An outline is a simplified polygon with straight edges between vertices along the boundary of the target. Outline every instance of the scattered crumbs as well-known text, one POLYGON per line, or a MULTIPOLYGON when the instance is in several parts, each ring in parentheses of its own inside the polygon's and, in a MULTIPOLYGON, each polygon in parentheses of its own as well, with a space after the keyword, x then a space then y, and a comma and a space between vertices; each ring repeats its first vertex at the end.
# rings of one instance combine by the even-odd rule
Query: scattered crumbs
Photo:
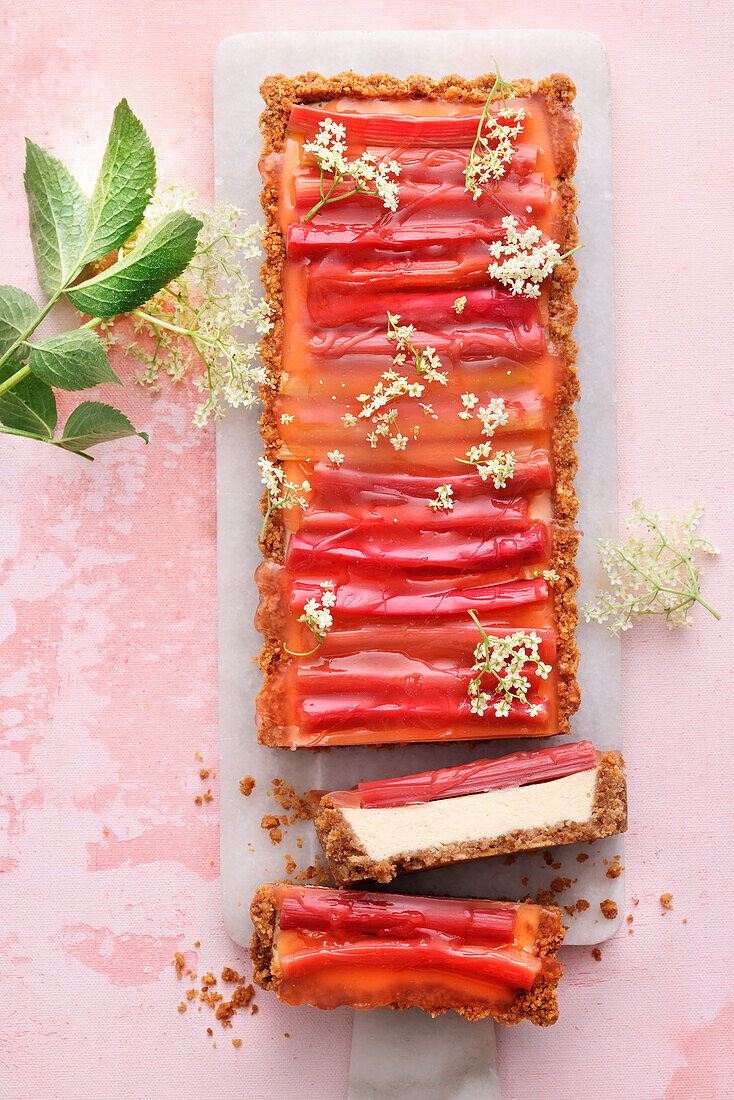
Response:
POLYGON ((522 881, 522 885, 526 887, 528 885, 529 879, 528 877, 524 877, 521 881, 522 881))
POLYGON ((225 965, 221 973, 221 979, 226 982, 238 984, 244 980, 244 977, 239 975, 237 971, 225 965))
POLYGON ((251 775, 247 775, 241 779, 239 783, 239 788, 242 795, 248 797, 252 792, 255 787, 255 778, 251 775))
POLYGON ((673 896, 671 892, 666 892, 661 895, 659 900, 663 908, 667 910, 673 910, 672 900, 673 896))
POLYGON ((202 976, 201 981, 202 985, 206 987, 218 984, 217 983, 217 980, 210 971, 202 976))
POLYGON ((311 820, 313 816, 315 807, 321 799, 316 792, 308 792, 303 796, 298 795, 293 786, 280 780, 273 779, 271 783, 273 790, 273 797, 284 810, 293 812, 290 819, 286 818, 284 823, 294 824, 296 820, 311 820))
POLYGON ((199 948, 201 945, 199 940, 196 940, 194 943, 194 947, 199 948))
POLYGON ((240 1048, 242 1044, 242 1039, 240 1038, 234 1038, 233 1037, 232 1042, 233 1047, 238 1048, 240 1048))
POLYGON ((199 775, 202 780, 209 778, 210 774, 210 769, 206 768, 203 768, 199 770, 199 775))
POLYGON ((612 899, 605 899, 600 904, 600 908, 603 915, 607 920, 614 920, 618 914, 617 904, 612 899))
POLYGON ((285 859, 286 874, 291 875, 295 872, 297 866, 296 862, 291 854, 286 854, 285 859))
POLYGON ((216 1041, 215 1040, 212 1044, 212 1046, 215 1050, 217 1046, 216 1041))
POLYGON ((208 1027, 207 1030, 207 1035, 211 1037, 212 1035, 213 1037, 213 1031, 212 1029, 208 1027))
POLYGON ((601 961, 602 957, 601 950, 597 947, 592 950, 591 955, 597 962, 601 961))
POLYGON ((627 922, 631 924, 633 922, 634 918, 632 914, 629 914, 627 917, 627 922))
POLYGON ((549 865, 555 870, 559 870, 562 866, 562 863, 560 862, 553 862, 549 865))
POLYGON ((582 853, 577 854, 576 858, 577 862, 582 863, 589 859, 589 853, 582 853))
POLYGON ((204 795, 204 801, 208 803, 212 801, 213 800, 213 796, 211 792, 211 789, 208 789, 206 793, 204 795))
POLYGON ((290 1038, 290 1034, 288 1033, 284 1033, 284 1037, 286 1038, 290 1038))
POLYGON ((187 1006, 186 1002, 182 1001, 178 1006, 178 1013, 182 1013, 186 1012, 187 1008, 187 1006))
POLYGON ((302 849, 303 845, 303 841, 301 837, 296 840, 296 846, 300 849, 302 849))
POLYGON ((280 822, 278 817, 272 814, 265 814, 261 821, 261 828, 265 830, 269 831, 270 839, 272 844, 277 844, 281 842, 283 838, 282 831, 280 827, 280 822))
POLYGON ((554 858, 553 853, 549 851, 543 851, 543 859, 547 865, 552 865, 554 858))
POLYGON ((553 905, 555 900, 555 894, 548 890, 540 890, 536 896, 536 903, 542 906, 553 905))
POLYGON ((325 885, 331 883, 331 877, 327 867, 322 863, 320 855, 317 854, 315 864, 311 865, 296 875, 295 880, 298 883, 308 883, 318 885, 325 885))
POLYGON ((177 978, 181 978, 183 974, 185 966, 185 960, 183 954, 180 952, 176 952, 174 959, 174 964, 177 978))
POLYGON ((683 918, 682 921, 683 924, 687 924, 688 922, 688 918, 683 918))
POLYGON ((633 896, 632 901, 634 905, 639 905, 640 898, 634 897, 633 896))
MULTIPOLYGON (((615 879, 619 877, 624 869, 624 866, 620 864, 620 855, 615 855, 612 861, 608 863, 606 873, 606 877, 610 879, 615 879)), ((607 860, 603 861, 607 865, 607 860)))
POLYGON ((562 892, 569 888, 571 884, 571 879, 559 876, 553 879, 550 885, 550 890, 555 894, 562 892))
POLYGON ((198 751, 193 755, 195 755, 195 759, 199 761, 199 762, 203 762, 203 757, 198 751))
POLYGON ((194 801, 196 805, 201 806, 203 802, 203 800, 201 796, 197 795, 194 799, 194 801))
POLYGON ((186 996, 188 1001, 192 1001, 196 996, 196 992, 197 992, 195 988, 191 988, 186 991, 186 996))
POLYGON ((503 861, 505 865, 511 865, 515 863, 517 859, 517 853, 512 853, 505 855, 503 861))
POLYGON ((254 1015, 258 1013, 259 1009, 259 1008, 258 1004, 254 1003, 253 1003, 251 1007, 251 1014, 254 1015))
POLYGON ((582 898, 577 900, 576 905, 577 910, 581 911, 585 911, 589 909, 590 905, 587 899, 582 898))

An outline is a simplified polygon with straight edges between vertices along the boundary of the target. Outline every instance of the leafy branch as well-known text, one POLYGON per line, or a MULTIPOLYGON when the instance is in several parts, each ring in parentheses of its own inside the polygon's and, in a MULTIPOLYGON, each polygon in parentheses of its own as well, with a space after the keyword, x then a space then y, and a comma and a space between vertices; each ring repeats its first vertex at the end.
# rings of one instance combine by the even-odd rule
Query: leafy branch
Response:
POLYGON ((11 286, 0 286, 0 432, 42 441, 90 458, 87 449, 100 443, 136 434, 147 443, 147 433, 137 431, 123 413, 106 403, 86 400, 70 414, 60 436, 55 436, 57 413, 54 390, 79 391, 101 384, 121 382, 110 365, 103 342, 93 330, 108 319, 135 311, 182 273, 194 255, 201 222, 183 210, 172 211, 128 251, 122 247, 141 225, 156 184, 155 153, 145 130, 124 99, 117 105, 98 178, 89 202, 69 170, 56 158, 27 139, 24 181, 28 201, 30 234, 39 283, 47 301, 40 307, 28 293, 11 286), (79 328, 43 338, 34 336, 41 323, 62 297, 91 318, 79 328))

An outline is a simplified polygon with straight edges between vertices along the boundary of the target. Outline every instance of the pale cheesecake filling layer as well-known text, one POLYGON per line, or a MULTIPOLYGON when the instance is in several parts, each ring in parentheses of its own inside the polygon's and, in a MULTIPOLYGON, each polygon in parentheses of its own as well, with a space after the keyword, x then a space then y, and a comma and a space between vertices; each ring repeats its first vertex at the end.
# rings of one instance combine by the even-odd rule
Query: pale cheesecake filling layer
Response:
POLYGON ((598 768, 593 768, 558 779, 522 787, 513 787, 412 805, 374 808, 342 807, 341 812, 370 859, 376 861, 429 848, 500 837, 517 831, 556 827, 566 823, 586 823, 591 819, 598 768))

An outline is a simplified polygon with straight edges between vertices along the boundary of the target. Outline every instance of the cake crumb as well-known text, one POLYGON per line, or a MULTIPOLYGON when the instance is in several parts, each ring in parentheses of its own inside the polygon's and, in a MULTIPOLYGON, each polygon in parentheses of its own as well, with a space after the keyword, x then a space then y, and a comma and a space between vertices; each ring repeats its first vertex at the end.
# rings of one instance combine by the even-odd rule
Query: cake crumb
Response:
POLYGON ((265 830, 269 831, 270 839, 272 844, 277 844, 282 841, 283 836, 278 817, 272 814, 265 814, 261 821, 261 828, 265 830))
POLYGON ((187 1009, 187 1005, 183 1000, 178 1006, 178 1012, 181 1013, 185 1013, 187 1009))
POLYGON ((295 871, 297 866, 296 862, 291 854, 286 854, 285 859, 286 873, 291 876, 295 871))
POLYGON ((552 865, 554 860, 554 856, 552 852, 548 851, 543 851, 543 859, 547 865, 552 865))
POLYGON ((581 852, 576 857, 577 862, 582 863, 589 859, 589 853, 581 852))
POLYGON ((201 806, 203 802, 202 796, 198 795, 194 798, 195 805, 201 806))
POLYGON ((592 950, 591 954, 594 959, 599 962, 602 958, 601 950, 597 947, 592 950))
POLYGON ((576 908, 580 911, 585 911, 589 909, 590 905, 587 899, 582 898, 577 900, 576 904, 576 908))
POLYGON ((207 1030, 207 1035, 211 1037, 212 1035, 213 1037, 213 1031, 212 1029, 208 1027, 206 1030, 207 1030))
POLYGON ((600 904, 600 908, 603 915, 607 920, 614 920, 618 914, 617 904, 612 899, 605 899, 600 904))
POLYGON ((202 976, 201 981, 203 986, 208 987, 217 984, 217 980, 211 971, 202 976))
POLYGON ((666 892, 661 895, 659 900, 663 908, 667 910, 673 910, 672 900, 673 896, 671 892, 666 892))
POLYGON ((206 793, 204 795, 204 801, 208 803, 212 801, 213 800, 213 796, 211 792, 211 789, 208 789, 206 793))
POLYGON ((688 922, 688 918, 683 918, 682 921, 683 924, 687 924, 688 922))
POLYGON ((634 897, 633 896, 632 901, 635 906, 640 904, 639 903, 640 899, 636 897, 634 897))
POLYGON ((240 1038, 234 1038, 233 1037, 232 1042, 233 1047, 238 1048, 240 1048, 242 1044, 242 1039, 240 1038))
POLYGON ((528 885, 529 879, 527 876, 522 878, 522 885, 526 887, 528 885))
POLYGON ((627 917, 627 922, 631 924, 633 922, 634 918, 632 914, 629 914, 627 917))
POLYGON ((559 876, 552 880, 550 887, 551 891, 555 894, 562 892, 569 888, 571 884, 571 880, 568 878, 563 878, 559 876))
POLYGON ((195 759, 200 762, 203 762, 203 756, 198 751, 193 755, 195 755, 195 759))
POLYGON ((199 775, 202 780, 208 778, 210 775, 210 769, 206 768, 202 768, 199 772, 199 775))
POLYGON ((248 774, 241 779, 239 783, 239 788, 242 795, 248 797, 252 792, 255 787, 255 780, 253 776, 248 774))
POLYGON ((198 940, 197 939, 194 943, 194 947, 198 949, 201 945, 200 941, 198 940))
POLYGON ((301 837, 296 840, 296 844, 297 848, 302 849, 303 845, 303 841, 301 837))
POLYGON ((181 978, 183 974, 185 966, 185 960, 184 955, 180 952, 176 952, 174 959, 174 964, 177 978, 181 978))
POLYGON ((238 984, 244 980, 243 976, 240 976, 237 971, 230 967, 225 966, 221 973, 221 979, 226 982, 238 984))
POLYGON ((517 859, 517 853, 511 853, 504 856, 503 861, 504 864, 509 866, 515 863, 517 859))
POLYGON ((251 1014, 254 1015, 258 1013, 259 1009, 259 1008, 258 1004, 254 1003, 253 1002, 251 1009, 251 1014))

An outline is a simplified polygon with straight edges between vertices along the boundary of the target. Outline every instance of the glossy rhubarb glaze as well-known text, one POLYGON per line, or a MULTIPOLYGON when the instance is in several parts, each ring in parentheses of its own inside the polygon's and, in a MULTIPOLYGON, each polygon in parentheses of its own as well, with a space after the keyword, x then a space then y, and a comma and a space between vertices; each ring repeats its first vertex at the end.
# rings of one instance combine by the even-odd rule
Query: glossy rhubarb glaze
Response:
POLYGON ((362 783, 347 791, 332 792, 329 797, 334 806, 356 806, 364 808, 410 805, 511 787, 545 782, 595 768, 601 756, 588 740, 541 750, 514 753, 494 760, 483 760, 415 775, 362 783))
POLYGON ((520 992, 530 990, 540 978, 555 982, 562 971, 555 958, 538 956, 539 931, 559 933, 561 921, 556 911, 533 905, 388 895, 276 884, 270 888, 277 913, 272 949, 272 970, 280 999, 291 1005, 306 1004, 325 1009, 346 1005, 362 1008, 415 1003, 435 1009, 470 1004, 492 1011, 508 1011, 520 992))
MULTIPOLYGON (((322 109, 293 107, 284 152, 262 164, 263 176, 279 179, 279 221, 288 246, 282 278, 284 313, 281 385, 272 409, 281 439, 280 457, 288 480, 311 483, 308 507, 284 514, 288 538, 284 565, 265 561, 256 574, 262 597, 257 625, 268 634, 273 603, 278 604, 280 636, 290 651, 312 650, 314 637, 297 619, 308 599, 321 594, 320 581, 335 583, 334 627, 316 654, 283 662, 258 700, 258 720, 266 741, 290 747, 551 735, 557 731, 557 673, 533 682, 530 699, 541 706, 537 717, 519 702, 500 720, 489 707, 482 718, 472 714, 466 694, 478 632, 466 615, 473 608, 490 635, 531 628, 540 634, 546 658, 556 655, 553 589, 539 574, 553 565, 553 435, 556 394, 565 367, 561 356, 548 341, 548 286, 537 301, 512 294, 488 276, 489 243, 502 235, 501 218, 510 214, 563 244, 561 200, 556 186, 559 131, 542 96, 524 98, 525 125, 505 177, 488 186, 476 203, 464 187, 464 169, 482 107, 436 101, 337 101, 322 109), (415 400, 399 399, 397 427, 409 440, 404 451, 395 451, 386 439, 371 448, 365 419, 349 429, 340 418, 360 414, 360 400, 391 366, 396 346, 387 339, 387 311, 415 326, 414 344, 437 349, 449 385, 429 384, 421 400, 432 405, 434 415, 426 415, 415 400), (303 218, 319 197, 319 170, 302 149, 325 117, 344 117, 350 157, 369 150, 400 162, 398 210, 391 214, 378 199, 357 195, 326 206, 307 222, 303 218), (503 397, 510 418, 494 435, 494 448, 515 452, 517 472, 500 490, 456 460, 484 439, 478 418, 460 419, 462 393, 476 393, 480 406, 503 397), (427 504, 445 482, 454 486, 453 511, 432 510, 427 504), (334 448, 345 456, 338 468, 326 456, 334 448), (467 302, 459 315, 453 303, 464 294, 467 302)), ((414 370, 410 362, 403 369, 412 382, 414 370)), ((567 141, 575 139, 569 115, 567 141)))

